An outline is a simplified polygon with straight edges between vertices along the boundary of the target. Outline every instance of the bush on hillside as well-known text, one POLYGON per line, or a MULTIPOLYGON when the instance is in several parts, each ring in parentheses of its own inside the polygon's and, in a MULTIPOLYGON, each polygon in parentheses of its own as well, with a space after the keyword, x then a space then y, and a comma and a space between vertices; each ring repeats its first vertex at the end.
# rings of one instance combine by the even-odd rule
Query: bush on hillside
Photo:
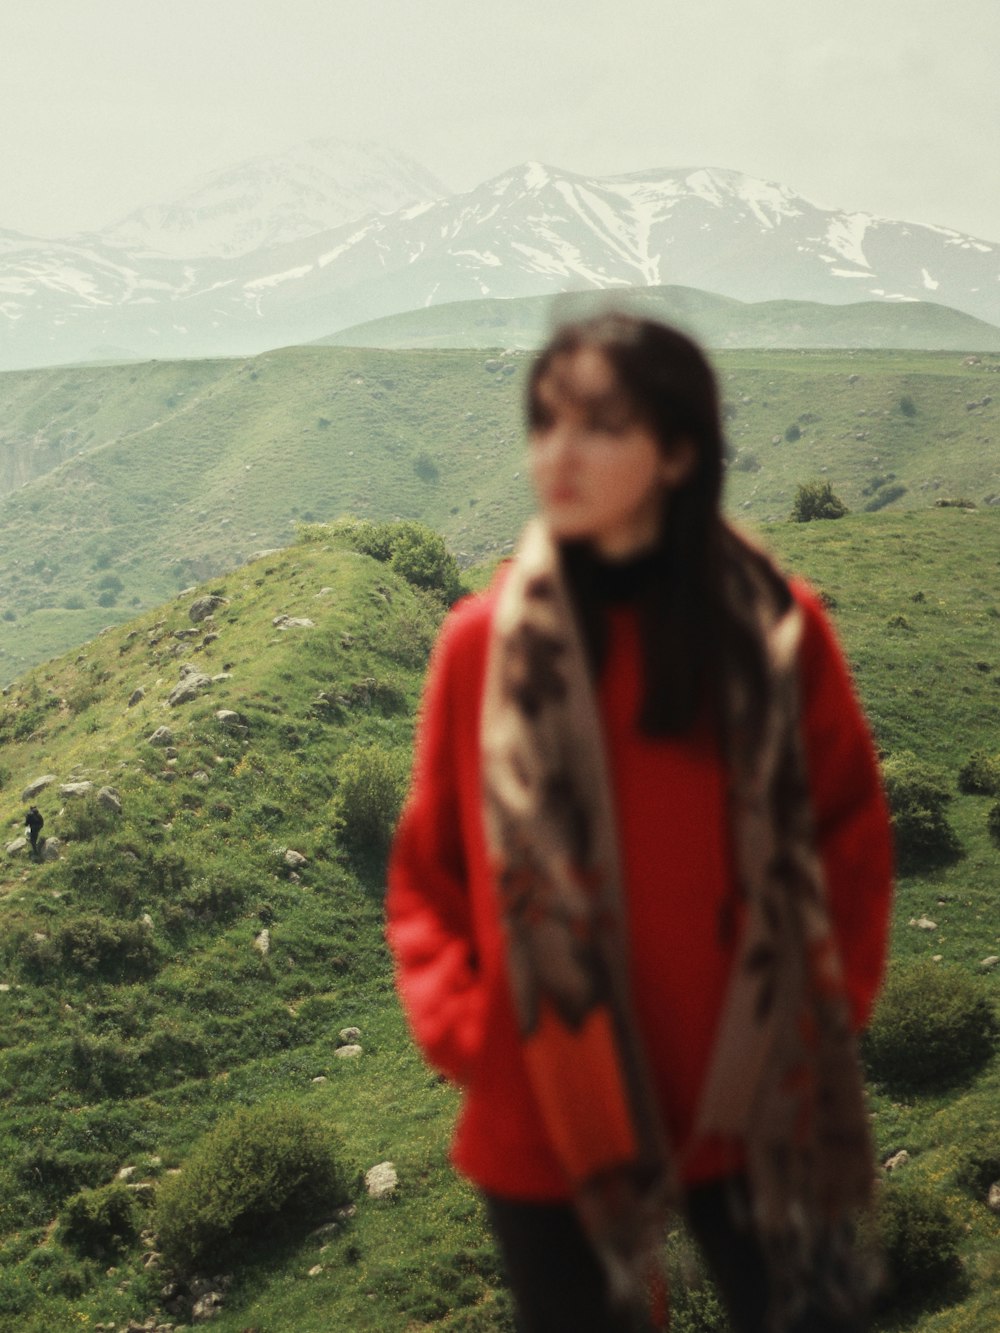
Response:
POLYGON ((326 1217, 349 1200, 351 1175, 342 1159, 340 1141, 328 1123, 290 1103, 273 1102, 239 1110, 223 1119, 194 1147, 179 1175, 164 1181, 160 1188, 156 1219, 160 1248, 169 1261, 184 1271, 232 1260, 249 1241, 270 1241, 326 1217))
POLYGON ((407 768, 405 756, 377 745, 358 744, 348 749, 341 757, 335 769, 337 788, 332 804, 333 823, 342 845, 352 853, 377 860, 384 859, 388 851, 407 788, 407 768))
POLYGON ((67 1201, 61 1212, 56 1234, 58 1239, 80 1253, 96 1259, 111 1257, 125 1249, 136 1238, 138 1231, 137 1208, 134 1196, 124 1183, 116 1182, 99 1188, 82 1190, 67 1201))
POLYGON ((972 752, 958 773, 958 789, 965 794, 989 795, 1000 795, 1000 755, 990 754, 981 749, 972 752))
POLYGON ((838 519, 849 512, 843 501, 834 493, 830 482, 801 483, 797 491, 791 514, 792 521, 805 522, 821 519, 838 519))
POLYGON ((883 1185, 879 1198, 875 1222, 877 1239, 885 1265, 885 1285, 880 1304, 896 1310, 913 1309, 932 1299, 948 1295, 963 1274, 959 1248, 963 1233, 962 1225, 949 1211, 945 1201, 933 1188, 915 1182, 899 1183, 890 1180, 883 1185))
POLYGON ((959 969, 922 960, 893 967, 862 1043, 863 1054, 870 1077, 888 1087, 906 1092, 946 1086, 978 1069, 992 1054, 997 1042, 998 1025, 988 998, 978 984, 959 969))
POLYGON ((911 751, 901 751, 884 760, 882 772, 893 823, 898 870, 904 874, 913 874, 951 864, 962 857, 963 851, 957 835, 946 817, 945 808, 951 797, 949 781, 944 771, 916 757, 911 751))
POLYGON ((988 832, 992 842, 998 847, 1000 847, 1000 801, 991 807, 987 816, 987 824, 988 832))
POLYGON ((121 922, 93 915, 79 915, 48 937, 40 932, 22 940, 18 952, 29 973, 41 979, 50 979, 54 972, 67 970, 116 982, 135 981, 151 975, 158 966, 158 954, 152 933, 143 921, 121 922))
MULTIPOLYGON (((367 520, 342 519, 331 525, 326 535, 345 539, 352 549, 389 564, 403 577, 415 586, 436 593, 450 605, 464 592, 459 567, 440 536, 424 524, 413 521, 378 523, 367 520)), ((300 539, 310 539, 310 534, 300 532, 300 539)))
POLYGON ((394 539, 390 566, 415 586, 439 593, 448 604, 455 602, 463 591, 459 568, 439 535, 423 525, 416 523, 399 524, 394 539))
POLYGON ((956 1170, 956 1179, 961 1186, 968 1190, 981 1202, 985 1202, 991 1186, 1000 1180, 1000 1127, 995 1126, 990 1129, 974 1133, 971 1138, 967 1138, 956 1170))

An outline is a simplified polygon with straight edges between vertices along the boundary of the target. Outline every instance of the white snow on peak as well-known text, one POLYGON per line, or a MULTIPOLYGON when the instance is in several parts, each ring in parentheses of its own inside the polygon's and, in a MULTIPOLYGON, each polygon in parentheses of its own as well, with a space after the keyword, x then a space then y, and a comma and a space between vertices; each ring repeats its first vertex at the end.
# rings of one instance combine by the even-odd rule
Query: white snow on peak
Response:
POLYGON ((232 257, 257 249, 302 239, 373 214, 390 212, 444 196, 444 187, 416 163, 377 143, 317 138, 276 156, 254 158, 202 179, 177 200, 140 209, 100 233, 104 242, 174 257, 232 257))
POLYGON ((940 285, 939 281, 933 278, 926 268, 922 268, 921 271, 923 284, 925 288, 932 291, 937 290, 940 285))
POLYGON ((543 164, 536 162, 530 162, 525 165, 523 181, 526 189, 537 189, 541 188, 550 182, 551 178, 550 172, 543 164))
POLYGON ((862 213, 836 215, 831 218, 827 227, 826 240, 835 253, 847 261, 870 271, 871 267, 865 255, 863 246, 866 233, 873 220, 870 215, 862 213))

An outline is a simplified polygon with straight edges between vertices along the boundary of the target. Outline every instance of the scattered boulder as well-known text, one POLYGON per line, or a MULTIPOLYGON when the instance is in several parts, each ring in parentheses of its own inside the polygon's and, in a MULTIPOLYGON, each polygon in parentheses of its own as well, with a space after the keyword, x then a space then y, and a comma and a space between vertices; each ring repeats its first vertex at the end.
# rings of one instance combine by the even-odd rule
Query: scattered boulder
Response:
POLYGON ((290 617, 283 614, 275 617, 272 621, 272 625, 278 629, 285 630, 298 627, 305 628, 311 628, 315 627, 315 622, 308 618, 304 617, 290 617))
POLYGON ((335 1048, 334 1053, 335 1057, 342 1059, 350 1059, 359 1057, 363 1052, 362 1046, 356 1044, 348 1044, 335 1048))
POLYGON ((992 955, 985 958, 979 963, 979 972, 988 972, 994 970, 1000 963, 1000 956, 996 955, 992 955))
POLYGON ((45 861, 55 861, 59 859, 62 853, 62 843, 59 838, 54 836, 40 839, 39 843, 41 859, 45 861))
POLYGON ((215 611, 227 604, 225 597, 209 594, 196 599, 189 608, 188 613, 189 617, 193 623, 198 623, 213 615, 215 611))
POLYGON ((249 730, 246 718, 238 712, 230 709, 218 709, 215 714, 216 720, 222 728, 232 733, 245 736, 249 730))
POLYGON ((398 1188, 398 1175, 394 1164, 390 1161, 385 1161, 370 1168, 365 1174, 365 1187, 370 1198, 381 1199, 392 1197, 398 1188))
POLYGON ((144 687, 140 686, 133 691, 128 700, 127 706, 131 708, 141 702, 145 697, 146 692, 144 687))
POLYGON ((987 1207, 994 1213, 1000 1214, 1000 1181, 992 1183, 989 1189, 987 1199, 987 1207))
POLYGON ((938 924, 923 914, 920 918, 911 918, 908 924, 912 927, 929 932, 938 930, 938 924))
POLYGON ((266 927, 254 939, 253 947, 264 957, 268 955, 270 947, 270 932, 266 927))
POLYGON ((307 858, 299 852, 293 849, 287 849, 283 857, 285 864, 294 869, 297 869, 307 864, 307 858))
POLYGON ((207 675, 192 669, 186 672, 182 671, 182 679, 174 688, 168 696, 167 702, 172 708, 194 699, 211 684, 211 678, 207 675))
POLYGON ((59 793, 62 798, 71 799, 88 795, 92 792, 94 783, 89 780, 74 782, 62 784, 59 789, 59 793))
POLYGON ((200 784, 205 785, 210 782, 210 776, 205 770, 197 770, 191 774, 192 780, 200 784))
POLYGON ((122 800, 118 790, 105 785, 97 793, 97 802, 100 806, 114 814, 121 815, 123 808, 122 800))
POLYGON ((910 1160, 910 1156, 907 1150, 903 1149, 893 1154, 883 1162, 883 1167, 886 1172, 890 1174, 901 1167, 907 1164, 910 1160))
POLYGON ((350 1026, 341 1029, 338 1035, 341 1042, 346 1044, 355 1043, 359 1041, 361 1037, 361 1030, 355 1026, 350 1026))
POLYGON ((20 855, 28 845, 28 838, 21 836, 5 844, 5 854, 10 857, 20 855))
POLYGON ((147 740, 147 744, 155 746, 168 746, 172 745, 174 739, 172 730, 166 726, 159 726, 147 740))
POLYGON ((21 800, 27 802, 37 795, 48 786, 56 781, 56 775, 52 774, 45 774, 35 779, 22 791, 21 800))

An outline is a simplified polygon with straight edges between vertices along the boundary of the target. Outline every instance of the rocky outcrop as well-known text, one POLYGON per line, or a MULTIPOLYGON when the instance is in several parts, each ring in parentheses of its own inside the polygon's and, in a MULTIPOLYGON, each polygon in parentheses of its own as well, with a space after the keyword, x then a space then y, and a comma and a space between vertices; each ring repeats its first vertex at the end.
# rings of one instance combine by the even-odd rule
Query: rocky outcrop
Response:
POLYGON ((199 623, 215 613, 219 609, 227 604, 226 599, 221 596, 210 594, 197 598, 191 605, 188 612, 189 617, 193 623, 199 623))

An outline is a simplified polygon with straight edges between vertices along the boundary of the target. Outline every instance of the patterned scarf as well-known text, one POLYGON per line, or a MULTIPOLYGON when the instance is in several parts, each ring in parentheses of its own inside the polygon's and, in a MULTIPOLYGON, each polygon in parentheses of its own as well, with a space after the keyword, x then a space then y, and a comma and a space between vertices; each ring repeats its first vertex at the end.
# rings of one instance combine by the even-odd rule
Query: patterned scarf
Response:
MULTIPOLYGON (((669 1212, 680 1200, 676 1170, 654 1098, 629 1000, 626 928, 611 789, 593 683, 555 544, 537 520, 528 526, 498 601, 487 670, 482 729, 485 822, 507 937, 509 973, 527 1069, 548 1134, 570 1182, 579 1216, 606 1268, 613 1298, 640 1308, 646 1303, 669 1212)), ((860 1073, 815 843, 799 725, 797 663, 802 616, 769 558, 728 527, 721 542, 725 609, 764 645, 769 680, 764 709, 732 670, 723 688, 730 777, 730 816, 738 887, 747 911, 694 1132, 732 1137, 745 1144, 754 1226, 769 1262, 775 1330, 785 1326, 809 1297, 846 1312, 864 1300, 864 1283, 850 1256, 849 1215, 869 1200, 874 1174, 860 1073)))

